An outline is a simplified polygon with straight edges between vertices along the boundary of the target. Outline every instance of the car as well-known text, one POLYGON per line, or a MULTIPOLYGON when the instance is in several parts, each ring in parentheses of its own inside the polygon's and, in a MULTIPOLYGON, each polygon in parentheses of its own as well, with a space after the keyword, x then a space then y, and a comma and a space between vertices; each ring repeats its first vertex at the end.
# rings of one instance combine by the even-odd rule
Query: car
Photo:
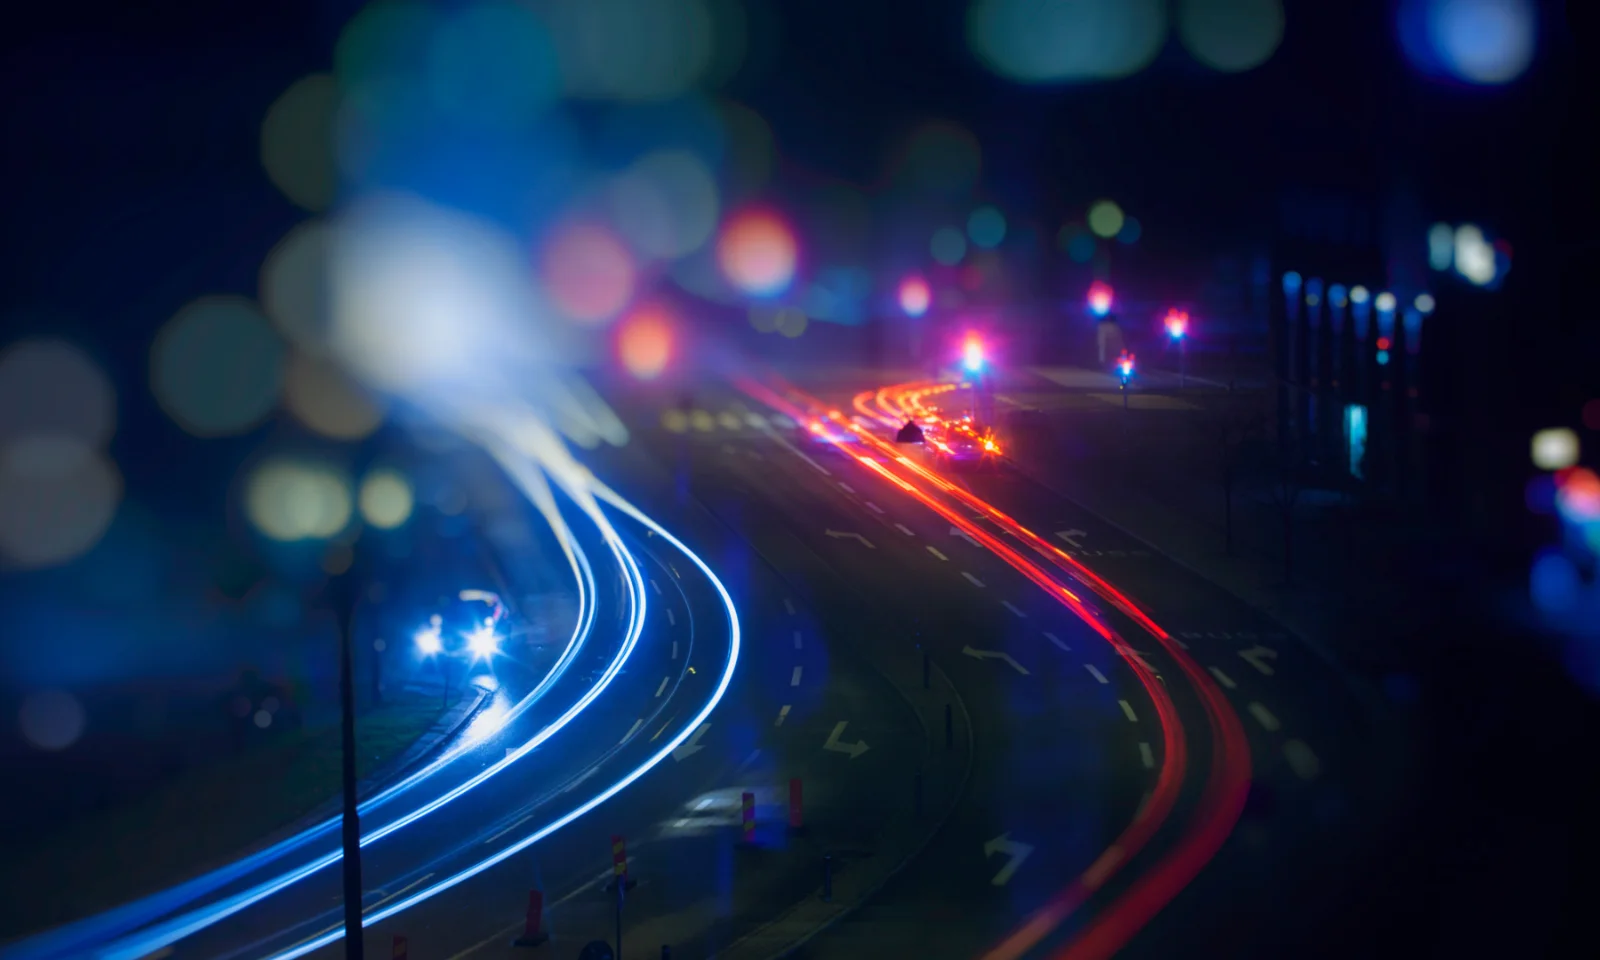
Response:
POLYGON ((920 426, 922 455, 932 464, 953 471, 992 469, 998 462, 1000 448, 991 431, 973 424, 965 418, 954 423, 926 422, 920 426))
POLYGON ((441 597, 435 611, 416 635, 417 648, 425 655, 437 655, 484 660, 496 655, 505 636, 509 612, 497 594, 486 590, 462 589, 455 597, 441 597))

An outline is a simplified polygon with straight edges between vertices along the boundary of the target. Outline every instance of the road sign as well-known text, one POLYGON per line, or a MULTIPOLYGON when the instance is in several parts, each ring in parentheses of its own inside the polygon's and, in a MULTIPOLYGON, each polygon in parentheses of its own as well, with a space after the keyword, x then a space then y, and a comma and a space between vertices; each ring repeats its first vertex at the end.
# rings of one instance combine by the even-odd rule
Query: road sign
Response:
POLYGON ((858 757, 870 748, 864 741, 858 741, 854 743, 841 743, 840 738, 847 726, 847 721, 840 721, 834 727, 823 748, 824 750, 848 754, 852 760, 858 757))

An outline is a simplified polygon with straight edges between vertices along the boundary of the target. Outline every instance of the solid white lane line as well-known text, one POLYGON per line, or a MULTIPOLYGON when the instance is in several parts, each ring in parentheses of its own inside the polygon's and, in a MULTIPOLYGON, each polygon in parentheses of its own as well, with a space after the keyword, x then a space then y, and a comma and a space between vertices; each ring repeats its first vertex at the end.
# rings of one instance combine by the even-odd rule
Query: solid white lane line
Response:
POLYGON ((1281 728, 1281 723, 1264 705, 1258 702, 1252 702, 1247 706, 1250 712, 1267 732, 1275 732, 1281 728))
POLYGON ((1093 676, 1095 680, 1101 684, 1108 684, 1109 682, 1102 672, 1093 664, 1085 664, 1085 669, 1093 676))
POLYGON ((1131 722, 1137 722, 1136 714, 1128 701, 1120 698, 1118 702, 1127 719, 1131 722))

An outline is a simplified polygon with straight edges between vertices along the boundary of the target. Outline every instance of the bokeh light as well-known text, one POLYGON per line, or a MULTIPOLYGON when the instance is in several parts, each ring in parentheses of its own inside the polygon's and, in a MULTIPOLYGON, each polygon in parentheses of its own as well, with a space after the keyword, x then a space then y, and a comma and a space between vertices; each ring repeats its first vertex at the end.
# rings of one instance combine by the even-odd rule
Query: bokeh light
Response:
POLYGON ((1356 285, 1350 289, 1350 298, 1353 303, 1360 304, 1366 303, 1370 298, 1370 291, 1365 287, 1361 285, 1356 285))
POLYGON ((370 435, 383 421, 385 414, 384 404, 332 362, 297 353, 290 358, 285 372, 283 398, 286 407, 301 423, 320 434, 340 440, 357 440, 370 435))
POLYGON ((967 234, 973 245, 982 249, 992 249, 1000 245, 1006 234, 1006 221, 1002 213, 994 206, 982 206, 972 212, 968 219, 967 234))
POLYGON ((10 345, 0 356, 0 447, 33 435, 67 436, 97 450, 110 439, 115 427, 117 402, 109 379, 89 357, 66 342, 53 340, 28 340, 10 345))
POLYGON ((1162 0, 1076 0, 1072 3, 1049 0, 976 0, 969 9, 967 20, 967 42, 978 59, 997 74, 1027 84, 1116 78, 1139 71, 1153 60, 1165 41, 1167 30, 1166 8, 1162 0))
POLYGON ((524 126, 559 94, 560 81, 551 40, 533 13, 524 6, 504 0, 477 0, 451 12, 430 38, 424 70, 431 99, 442 115, 470 124, 506 128, 524 126))
POLYGON ((618 326, 618 349, 621 361, 631 375, 641 380, 653 380, 662 374, 671 360, 673 337, 671 318, 665 309, 656 305, 647 305, 629 313, 618 326))
POLYGON ((323 465, 272 459, 257 466, 249 479, 245 495, 246 514, 255 527, 271 539, 285 542, 331 538, 347 528, 352 516, 350 485, 345 477, 333 468, 323 465))
POLYGON ((612 186, 609 196, 611 218, 627 240, 645 256, 662 259, 674 259, 687 255, 705 244, 715 229, 719 212, 717 188, 711 173, 697 156, 686 150, 664 150, 650 153, 636 161, 612 186))
POLYGON ((632 298, 636 281, 633 260, 625 245, 605 227, 589 223, 573 223, 558 229, 546 247, 541 272, 551 298, 566 315, 584 322, 599 322, 610 319, 623 309, 632 298))
POLYGON ((1454 235, 1453 264, 1457 273, 1475 285, 1486 286, 1493 282, 1497 273, 1495 250, 1487 241, 1481 228, 1471 224, 1464 224, 1456 228, 1454 235))
POLYGON ((10 565, 31 569, 61 564, 84 554, 100 540, 113 518, 124 491, 121 475, 105 455, 71 433, 36 433, 8 441, 0 450, 0 556, 10 565))
POLYGON ((778 328, 780 308, 775 305, 758 303, 751 306, 748 311, 748 319, 752 327, 760 333, 775 333, 778 328))
POLYGON ((724 125, 727 147, 726 168, 723 174, 729 199, 746 199, 755 195, 766 186, 771 176, 775 161, 774 141, 770 127, 762 117, 752 109, 736 102, 726 101, 718 105, 718 113, 724 125))
POLYGON ((69 747, 80 738, 87 724, 87 713, 78 698, 65 690, 49 689, 33 693, 24 699, 19 709, 18 722, 23 739, 35 748, 48 751, 58 751, 69 747))
POLYGON ((901 309, 910 317, 920 317, 925 314, 931 304, 931 291, 927 283, 923 278, 914 276, 903 279, 898 292, 898 299, 901 309))
POLYGON ((324 356, 329 349, 327 299, 329 294, 328 266, 332 248, 332 227, 323 219, 314 219, 295 225, 269 252, 262 265, 258 282, 261 308, 283 337, 300 350, 315 356, 324 356))
POLYGON ((897 173, 901 182, 914 191, 935 196, 956 197, 965 195, 977 182, 981 167, 981 148, 975 136, 964 127, 950 121, 934 121, 918 127, 908 139, 897 173))
POLYGON ((158 334, 152 350, 151 387, 162 409, 185 430, 199 437, 217 437, 244 433, 259 424, 276 405, 282 381, 285 347, 255 303, 240 296, 209 296, 191 302, 174 315, 158 334))
POLYGON ((1125 217, 1121 228, 1115 236, 1118 242, 1128 245, 1136 243, 1142 237, 1142 225, 1135 217, 1125 217))
POLYGON ((1429 263, 1431 268, 1438 271, 1446 271, 1452 267, 1454 255, 1454 230, 1449 224, 1440 222, 1433 225, 1428 232, 1429 263))
POLYGON ((1533 436, 1531 443, 1531 455, 1533 464, 1540 469, 1550 471, 1564 469, 1577 463, 1580 455, 1580 446, 1578 437, 1572 430, 1565 428, 1550 428, 1537 431, 1533 436))
POLYGON ((1222 72, 1241 72, 1253 69, 1268 60, 1281 43, 1284 31, 1284 13, 1282 0, 1181 0, 1178 11, 1177 33, 1185 47, 1200 63, 1222 72))
POLYGON ((1425 315, 1431 314, 1436 307, 1436 303, 1435 299, 1431 294, 1425 293, 1420 293, 1414 298, 1413 303, 1414 308, 1419 312, 1425 315))
POLYGON ((724 226, 717 244, 717 257, 720 268, 730 283, 747 294, 755 296, 771 296, 784 292, 792 282, 798 265, 798 247, 793 232, 784 220, 770 211, 755 209, 736 213, 724 226))
POLYGON ((358 504, 361 515, 365 522, 379 529, 394 529, 405 523, 413 511, 415 499, 412 485, 403 474, 393 468, 379 468, 368 473, 363 479, 358 494, 358 504))
POLYGON ((935 261, 946 266, 955 266, 966 256, 967 242, 963 232, 957 228, 946 226, 935 231, 930 241, 930 253, 935 261))
POLYGON ((1577 524, 1590 524, 1600 520, 1600 477, 1586 467, 1574 467, 1559 478, 1556 501, 1559 510, 1568 521, 1577 524))
POLYGON ((1396 298, 1392 292, 1379 292, 1374 301, 1377 310, 1381 312, 1392 312, 1396 307, 1396 298))
POLYGON ((702 0, 549 0, 543 7, 567 94, 580 99, 623 100, 669 100, 691 89, 712 60, 713 21, 702 0))
POLYGON ((1600 431, 1600 398, 1588 400, 1583 406, 1581 416, 1583 424, 1588 430, 1600 431))
POLYGON ((808 318, 805 312, 797 307, 791 306, 786 306, 779 311, 777 319, 777 332, 783 336, 791 339, 800 337, 808 327, 808 318))
POLYGON ((1530 598, 1537 607, 1546 613, 1559 614, 1569 611, 1576 603, 1582 591, 1581 575, 1568 558, 1556 552, 1546 552, 1537 559, 1530 570, 1530 598))
POLYGON ((1428 73, 1443 74, 1471 84, 1494 85, 1508 83, 1524 73, 1533 60, 1537 37, 1537 7, 1529 0, 1403 0, 1398 9, 1402 44, 1415 65, 1428 73))
POLYGON ((1107 199, 1098 201, 1089 208, 1087 222, 1094 234, 1107 239, 1117 236, 1124 226, 1125 218, 1123 211, 1115 202, 1107 199))
POLYGON ((319 73, 302 78, 290 86, 269 108, 263 121, 260 136, 260 159, 268 178, 294 204, 314 212, 324 211, 332 204, 338 189, 338 167, 335 148, 337 119, 340 106, 339 86, 333 75, 319 73))

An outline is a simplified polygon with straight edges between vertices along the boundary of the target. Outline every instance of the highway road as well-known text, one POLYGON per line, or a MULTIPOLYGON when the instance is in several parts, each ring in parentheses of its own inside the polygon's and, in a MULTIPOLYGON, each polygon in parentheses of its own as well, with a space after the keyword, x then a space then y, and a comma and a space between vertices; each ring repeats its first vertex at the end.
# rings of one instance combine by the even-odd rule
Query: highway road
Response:
MULTIPOLYGON (((1176 944, 1214 943, 1232 955, 1278 956, 1336 876, 1341 856, 1362 839, 1356 826, 1377 794, 1363 750, 1374 734, 1365 709, 1334 670, 1256 612, 1041 487, 1008 472, 957 478, 962 490, 1068 554, 1053 560, 961 497, 937 489, 931 505, 901 485, 917 477, 863 464, 858 457, 885 458, 858 440, 828 443, 736 390, 700 386, 689 411, 663 396, 649 444, 692 465, 695 496, 756 545, 789 538, 800 543, 819 610, 860 619, 862 644, 922 643, 952 672, 973 716, 977 761, 969 795, 916 865, 858 913, 818 939, 803 956, 870 956, 889 949, 927 956, 1021 955, 1102 955, 1127 940, 1129 955, 1158 954, 1176 944), (1077 559, 1150 614, 1144 623, 1069 573, 1077 559), (1077 591, 1081 611, 1058 599, 1060 583, 1077 591), (925 923, 931 909, 948 922, 925 923)), ((850 409, 850 395, 836 395, 812 410, 850 409)), ((806 398, 789 393, 776 406, 794 413, 806 398)), ((826 431, 843 439, 852 433, 846 418, 826 431)))

